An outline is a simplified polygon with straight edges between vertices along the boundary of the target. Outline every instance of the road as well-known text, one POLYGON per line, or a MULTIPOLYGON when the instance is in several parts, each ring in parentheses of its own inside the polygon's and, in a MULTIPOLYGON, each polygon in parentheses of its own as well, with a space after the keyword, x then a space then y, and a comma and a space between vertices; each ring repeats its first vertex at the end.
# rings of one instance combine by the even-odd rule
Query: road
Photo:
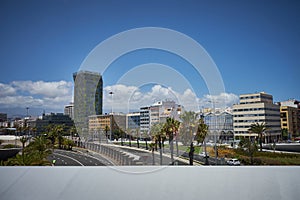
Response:
MULTIPOLYGON (((298 143, 276 143, 275 148, 276 151, 280 151, 295 152, 300 152, 300 144, 298 143)), ((266 144, 262 147, 265 149, 273 150, 272 144, 266 144)))
POLYGON ((111 165, 111 163, 104 158, 99 157, 95 157, 87 153, 79 152, 75 151, 71 151, 59 150, 55 149, 53 153, 49 156, 48 155, 48 159, 51 163, 54 159, 56 161, 55 164, 55 166, 100 166, 111 165))

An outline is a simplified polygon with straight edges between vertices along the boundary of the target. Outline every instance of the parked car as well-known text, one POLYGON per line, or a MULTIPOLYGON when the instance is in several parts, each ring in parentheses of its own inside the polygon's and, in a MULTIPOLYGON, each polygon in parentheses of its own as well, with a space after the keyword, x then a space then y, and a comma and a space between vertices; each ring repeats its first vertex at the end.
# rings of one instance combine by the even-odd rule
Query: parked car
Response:
POLYGON ((240 165, 240 161, 237 159, 231 159, 227 161, 228 166, 229 165, 238 166, 240 165))
POLYGON ((204 154, 206 153, 205 152, 201 152, 199 155, 202 157, 207 158, 205 157, 209 158, 209 153, 204 154))

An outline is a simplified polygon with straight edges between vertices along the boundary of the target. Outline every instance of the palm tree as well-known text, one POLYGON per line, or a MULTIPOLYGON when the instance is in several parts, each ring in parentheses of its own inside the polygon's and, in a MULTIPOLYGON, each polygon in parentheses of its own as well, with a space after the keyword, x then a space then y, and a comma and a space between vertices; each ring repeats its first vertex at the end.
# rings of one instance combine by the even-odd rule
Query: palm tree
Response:
POLYGON ((141 133, 144 140, 145 140, 146 150, 148 150, 148 142, 147 144, 148 138, 148 134, 147 133, 143 131, 142 133, 141 133))
POLYGON ((155 142, 154 144, 153 142, 149 144, 150 151, 152 152, 152 165, 155 165, 155 157, 154 153, 155 147, 155 142))
POLYGON ((199 122, 196 133, 196 140, 198 144, 203 143, 206 136, 207 136, 208 130, 208 125, 205 124, 203 118, 202 118, 198 120, 200 121, 199 122))
POLYGON ((289 133, 288 135, 288 129, 287 128, 283 128, 282 130, 281 128, 282 138, 284 140, 288 140, 289 138, 288 137, 289 133))
POLYGON ((182 120, 181 126, 180 133, 182 137, 182 141, 184 145, 186 145, 190 144, 193 140, 193 134, 195 126, 196 126, 198 114, 192 111, 186 111, 180 115, 180 119, 182 120))
MULTIPOLYGON (((178 131, 180 124, 181 123, 173 118, 167 118, 166 123, 164 125, 164 129, 169 140, 170 149, 171 155, 171 162, 173 165, 174 159, 173 155, 174 151, 173 143, 174 139, 174 135, 176 138, 176 135, 178 131)), ((178 151, 178 144, 176 141, 177 151, 177 155, 179 154, 178 151)))
POLYGON ((108 131, 110 130, 109 126, 106 125, 104 130, 105 132, 107 142, 108 144, 108 131))
POLYGON ((76 127, 74 125, 68 130, 70 131, 71 139, 73 140, 74 135, 77 133, 76 127))
POLYGON ((40 160, 41 160, 47 157, 51 152, 50 147, 51 149, 51 144, 49 140, 42 136, 37 136, 39 137, 34 138, 34 141, 30 143, 27 147, 28 147, 28 152, 31 152, 36 151, 38 154, 40 160))
POLYGON ((63 135, 65 126, 63 125, 56 125, 55 127, 54 125, 54 130, 52 131, 55 131, 57 136, 59 137, 57 137, 58 141, 58 146, 60 150, 62 147, 63 139, 64 141, 63 135))
POLYGON ((208 130, 209 126, 205 124, 203 119, 202 117, 199 121, 199 122, 196 133, 196 140, 198 144, 199 144, 204 142, 204 146, 205 158, 205 164, 208 164, 208 159, 206 155, 207 155, 206 146, 206 144, 205 139, 208 133, 208 130))
POLYGON ((140 138, 139 128, 136 128, 136 136, 137 144, 137 148, 139 148, 139 136, 140 138))
POLYGON ((157 142, 159 146, 160 156, 160 165, 162 165, 162 142, 164 142, 165 134, 164 130, 163 125, 162 123, 157 123, 159 124, 155 124, 151 127, 150 132, 151 135, 153 140, 154 140, 155 145, 155 149, 157 149, 157 142))
POLYGON ((263 121, 260 125, 257 121, 257 123, 253 124, 250 125, 249 131, 253 133, 255 133, 259 135, 260 151, 262 151, 262 140, 263 134, 267 129, 267 128, 264 122, 263 121))
POLYGON ((20 141, 22 144, 22 158, 24 159, 25 144, 28 140, 28 137, 24 136, 23 135, 20 139, 20 141))
POLYGON ((132 134, 132 129, 128 128, 127 130, 127 134, 129 138, 129 145, 131 148, 131 141, 132 137, 131 132, 132 134))
POLYGON ((251 138, 247 139, 246 138, 242 138, 239 144, 240 147, 247 152, 250 158, 250 164, 253 165, 253 156, 254 154, 257 150, 257 145, 255 141, 251 141, 253 140, 251 138))

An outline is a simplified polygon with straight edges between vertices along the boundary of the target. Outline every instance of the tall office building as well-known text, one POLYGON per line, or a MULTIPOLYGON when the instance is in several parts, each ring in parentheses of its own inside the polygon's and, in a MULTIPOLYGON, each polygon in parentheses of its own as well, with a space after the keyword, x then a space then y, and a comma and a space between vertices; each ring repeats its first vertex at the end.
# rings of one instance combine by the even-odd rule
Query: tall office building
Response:
POLYGON ((279 106, 273 103, 273 99, 272 95, 267 94, 263 92, 259 92, 261 93, 247 94, 240 95, 240 104, 234 105, 233 108, 233 115, 234 137, 257 137, 257 134, 251 133, 248 131, 251 125, 255 123, 265 123, 267 129, 264 134, 265 143, 272 142, 279 139, 281 135, 280 114, 280 110, 279 106))
POLYGON ((74 83, 74 120, 76 127, 77 131, 82 139, 85 140, 89 138, 88 123, 89 119, 87 118, 91 115, 102 115, 103 97, 103 83, 101 73, 85 71, 80 71, 73 74, 74 83))

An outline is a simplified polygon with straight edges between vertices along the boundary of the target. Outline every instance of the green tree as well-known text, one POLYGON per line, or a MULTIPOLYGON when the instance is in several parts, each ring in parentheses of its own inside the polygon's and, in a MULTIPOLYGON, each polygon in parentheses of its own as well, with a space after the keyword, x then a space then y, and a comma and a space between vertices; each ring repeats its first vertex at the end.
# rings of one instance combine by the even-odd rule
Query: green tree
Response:
POLYGON ((241 140, 239 144, 240 148, 246 152, 250 158, 250 162, 252 166, 253 164, 253 156, 256 151, 257 153, 258 148, 256 142, 252 137, 252 140, 249 136, 249 138, 241 138, 241 140))
POLYGON ((110 130, 109 126, 106 125, 104 129, 106 137, 106 140, 108 144, 108 131, 110 131, 110 130))
POLYGON ((140 129, 138 128, 135 129, 136 133, 134 134, 136 134, 137 146, 137 148, 139 148, 139 144, 140 134, 140 129))
POLYGON ((75 144, 74 141, 67 139, 66 139, 63 141, 64 149, 71 150, 72 150, 72 147, 76 145, 75 144))
POLYGON ((30 143, 27 147, 26 151, 31 152, 37 152, 37 154, 40 160, 42 160, 48 156, 52 151, 51 150, 51 143, 46 137, 42 136, 37 136, 39 137, 34 138, 34 141, 30 143))
POLYGON ((283 128, 282 130, 281 128, 282 138, 282 139, 286 141, 287 139, 288 141, 288 129, 287 128, 283 128))
POLYGON ((184 145, 189 145, 193 140, 193 134, 195 131, 195 126, 196 128, 198 114, 192 111, 186 111, 180 115, 180 119, 182 120, 180 132, 181 139, 184 145))
POLYGON ((160 165, 162 165, 162 144, 164 141, 166 137, 166 135, 164 131, 164 128, 162 123, 160 123, 152 125, 151 130, 150 128, 150 133, 154 142, 156 151, 157 149, 157 143, 159 147, 160 157, 160 165))
POLYGON ((73 139, 73 138, 77 133, 76 127, 73 125, 69 130, 72 141, 73 139))
MULTIPOLYGON (((197 128, 196 135, 196 140, 198 144, 203 143, 204 143, 204 149, 205 155, 206 155, 207 155, 206 146, 206 144, 205 139, 208 133, 208 130, 209 126, 205 124, 203 119, 202 117, 199 121, 197 128)), ((205 163, 208 164, 208 160, 207 156, 206 156, 205 157, 205 163)))
POLYGON ((250 125, 249 132, 255 133, 258 134, 259 137, 260 151, 262 151, 262 147, 263 133, 267 130, 266 126, 264 122, 260 123, 260 125, 257 121, 257 123, 253 124, 250 125))
POLYGON ((155 143, 151 142, 149 145, 149 148, 152 153, 152 165, 155 165, 155 157, 154 153, 155 149, 155 143))
POLYGON ((25 144, 28 140, 28 137, 24 136, 23 135, 20 139, 20 141, 22 144, 22 158, 24 159, 25 144))
MULTIPOLYGON (((174 145, 173 147, 174 140, 174 135, 175 137, 176 138, 180 124, 181 123, 173 118, 168 117, 166 120, 166 123, 165 123, 163 128, 169 141, 171 155, 171 159, 172 165, 174 162, 174 156, 173 158, 174 150, 174 145)), ((177 151, 177 155, 179 154, 178 151, 178 142, 176 142, 177 151)))
POLYGON ((18 154, 14 157, 9 159, 8 160, 5 164, 5 165, 12 166, 33 166, 50 165, 50 162, 46 160, 47 156, 51 153, 50 146, 51 148, 51 142, 43 136, 40 136, 33 139, 35 140, 25 147, 23 149, 22 155, 18 154))
POLYGON ((203 143, 208 133, 208 127, 209 129, 208 125, 205 124, 203 118, 202 118, 198 120, 200 121, 199 122, 197 128, 196 134, 196 138, 195 138, 198 144, 203 143))
POLYGON ((57 135, 58 145, 59 149, 63 148, 62 147, 62 146, 64 139, 63 137, 64 131, 65 126, 63 125, 55 125, 53 131, 57 133, 54 135, 57 135))

